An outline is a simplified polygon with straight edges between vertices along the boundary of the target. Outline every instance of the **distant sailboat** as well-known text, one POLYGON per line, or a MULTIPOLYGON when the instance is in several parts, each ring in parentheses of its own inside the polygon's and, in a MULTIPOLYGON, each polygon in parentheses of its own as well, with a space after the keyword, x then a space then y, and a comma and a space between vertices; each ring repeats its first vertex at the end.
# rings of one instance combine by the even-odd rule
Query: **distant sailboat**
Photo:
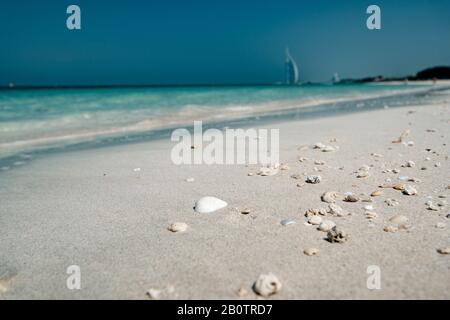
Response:
POLYGON ((299 80, 299 74, 298 67, 295 61, 292 57, 290 53, 288 48, 286 48, 286 57, 285 68, 286 84, 290 85, 297 84, 298 84, 299 80))

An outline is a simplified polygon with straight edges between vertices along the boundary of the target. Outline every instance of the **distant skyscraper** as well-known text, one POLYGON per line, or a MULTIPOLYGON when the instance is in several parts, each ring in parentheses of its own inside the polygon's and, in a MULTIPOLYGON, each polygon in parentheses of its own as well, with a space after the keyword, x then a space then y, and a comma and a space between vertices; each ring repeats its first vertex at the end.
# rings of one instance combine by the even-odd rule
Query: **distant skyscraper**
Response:
POLYGON ((296 63, 290 54, 289 50, 290 49, 286 48, 286 57, 285 68, 286 84, 292 85, 293 84, 297 84, 299 80, 299 74, 298 67, 296 63))

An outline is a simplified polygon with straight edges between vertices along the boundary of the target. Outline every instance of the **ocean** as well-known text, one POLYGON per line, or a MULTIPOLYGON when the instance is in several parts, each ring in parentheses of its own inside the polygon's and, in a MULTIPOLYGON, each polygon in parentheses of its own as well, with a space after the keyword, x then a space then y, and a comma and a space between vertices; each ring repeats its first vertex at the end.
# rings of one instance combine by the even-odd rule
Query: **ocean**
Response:
POLYGON ((5 169, 15 164, 19 165, 34 154, 57 150, 66 150, 74 147, 97 146, 114 143, 122 143, 156 137, 178 127, 192 126, 194 120, 200 120, 212 126, 220 124, 232 123, 242 126, 258 121, 293 118, 298 119, 314 116, 324 116, 338 112, 351 112, 377 108, 401 106, 413 103, 433 103, 433 93, 442 89, 433 86, 373 84, 351 85, 249 86, 187 87, 140 87, 108 88, 0 90, 0 164, 5 169))

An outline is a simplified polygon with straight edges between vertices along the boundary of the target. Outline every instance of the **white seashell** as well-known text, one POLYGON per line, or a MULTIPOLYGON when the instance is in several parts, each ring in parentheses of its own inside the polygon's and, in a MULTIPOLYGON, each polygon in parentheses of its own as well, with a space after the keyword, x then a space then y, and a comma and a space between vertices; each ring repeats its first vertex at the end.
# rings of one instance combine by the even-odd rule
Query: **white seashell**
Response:
POLYGON ((204 197, 203 197, 196 202, 194 208, 195 211, 201 213, 209 213, 226 207, 227 203, 224 201, 215 197, 208 196, 204 197))
POLYGON ((329 191, 322 194, 321 199, 323 202, 330 203, 335 203, 337 198, 339 195, 339 193, 334 191, 329 191))
POLYGON ((327 232, 331 230, 332 228, 336 226, 336 225, 333 221, 329 220, 325 220, 319 225, 318 229, 321 231, 327 232))
POLYGON ((312 176, 307 176, 305 182, 312 184, 317 184, 321 182, 321 176, 319 175, 310 175, 312 176))
POLYGON ((368 171, 364 170, 361 170, 357 172, 357 178, 364 178, 369 176, 370 175, 368 171))
POLYGON ((322 149, 326 147, 326 145, 320 142, 319 142, 315 144, 313 148, 316 149, 322 149))
POLYGON ((183 232, 187 230, 188 226, 186 223, 180 222, 174 222, 176 223, 172 223, 168 228, 169 231, 176 232, 183 232))
POLYGON ((374 207, 371 205, 366 205, 362 208, 365 210, 370 211, 374 210, 374 207))
POLYGON ((330 204, 328 208, 328 212, 332 215, 338 216, 341 217, 349 214, 343 210, 339 205, 335 204, 330 204))
POLYGON ((162 291, 157 289, 152 288, 147 291, 147 295, 152 299, 155 300, 159 300, 161 295, 162 291))
POLYGON ((326 147, 322 149, 322 152, 332 152, 336 151, 336 148, 331 146, 324 146, 326 147))
POLYGON ((313 225, 318 225, 322 222, 322 218, 320 216, 314 215, 315 216, 311 216, 308 220, 309 223, 313 225))
POLYGON ((416 189, 413 187, 409 185, 407 185, 402 192, 404 193, 402 194, 409 195, 416 195, 418 193, 416 189))
POLYGON ((438 253, 443 254, 450 254, 450 246, 449 246, 445 248, 441 248, 437 249, 438 253))
POLYGON ((296 221, 291 219, 285 219, 281 221, 280 224, 284 226, 287 226, 292 224, 296 224, 296 221))
POLYGON ((133 170, 134 172, 138 172, 141 171, 141 168, 134 168, 133 170))
POLYGON ((196 180, 192 177, 188 178, 184 181, 189 182, 193 182, 196 180))
POLYGON ((396 215, 392 217, 388 220, 394 224, 398 225, 402 225, 406 223, 408 220, 408 218, 406 216, 402 215, 396 215))
POLYGON ((267 297, 276 293, 282 288, 281 282, 278 279, 273 273, 269 273, 267 274, 261 274, 256 281, 253 286, 254 291, 259 295, 265 297, 267 297))

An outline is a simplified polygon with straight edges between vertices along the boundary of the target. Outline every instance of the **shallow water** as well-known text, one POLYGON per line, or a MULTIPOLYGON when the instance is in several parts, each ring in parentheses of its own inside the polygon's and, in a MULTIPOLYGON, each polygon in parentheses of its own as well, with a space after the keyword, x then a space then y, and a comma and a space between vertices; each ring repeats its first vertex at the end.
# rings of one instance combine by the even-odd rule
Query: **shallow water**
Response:
POLYGON ((307 85, 291 87, 283 86, 225 87, 190 87, 83 89, 13 90, 0 90, 0 169, 8 170, 12 167, 22 165, 36 154, 44 153, 53 150, 69 150, 81 147, 96 147, 116 143, 124 143, 168 135, 172 128, 182 126, 192 126, 193 120, 204 120, 206 124, 240 126, 246 126, 264 121, 295 119, 303 119, 378 108, 438 102, 449 96, 440 88, 427 86, 383 85, 360 84, 362 85, 307 85))

